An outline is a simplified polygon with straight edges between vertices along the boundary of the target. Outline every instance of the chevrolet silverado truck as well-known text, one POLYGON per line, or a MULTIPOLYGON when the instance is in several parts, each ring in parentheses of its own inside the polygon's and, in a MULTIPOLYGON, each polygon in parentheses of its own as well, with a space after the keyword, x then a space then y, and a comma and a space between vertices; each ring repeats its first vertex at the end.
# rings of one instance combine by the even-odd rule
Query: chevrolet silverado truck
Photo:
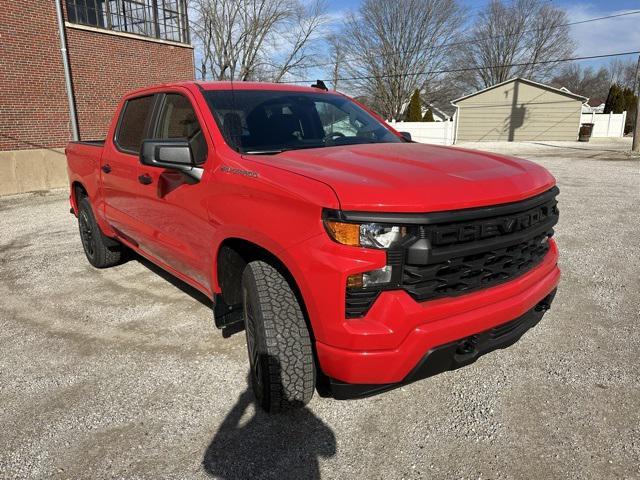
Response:
POLYGON ((231 334, 245 329, 252 387, 259 405, 271 413, 307 405, 315 391, 339 399, 367 396, 469 364, 487 352, 509 346, 540 321, 552 301, 559 281, 558 252, 553 236, 558 217, 556 181, 548 171, 535 163, 502 155, 412 142, 409 135, 397 132, 368 109, 344 95, 326 90, 321 83, 308 87, 261 83, 189 82, 150 87, 130 93, 121 100, 104 141, 71 142, 66 148, 72 213, 77 216, 82 244, 88 261, 97 269, 117 265, 130 249, 211 298, 216 326, 231 334))

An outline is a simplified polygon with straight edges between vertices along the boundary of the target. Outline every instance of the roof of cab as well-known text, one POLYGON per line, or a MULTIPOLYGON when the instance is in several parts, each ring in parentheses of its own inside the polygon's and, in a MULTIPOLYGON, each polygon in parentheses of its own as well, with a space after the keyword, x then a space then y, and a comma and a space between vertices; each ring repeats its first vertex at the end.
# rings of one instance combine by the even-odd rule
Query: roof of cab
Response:
POLYGON ((266 90, 289 91, 321 92, 323 90, 309 86, 305 86, 282 83, 256 82, 240 82, 218 81, 211 81, 207 82, 193 82, 204 90, 228 90, 232 89, 237 90, 266 90))
POLYGON ((324 92, 324 90, 308 86, 295 85, 282 83, 254 82, 244 82, 240 81, 236 82, 224 81, 185 81, 151 85, 128 93, 126 97, 136 96, 147 92, 164 88, 177 87, 196 87, 199 89, 207 91, 218 90, 262 90, 304 92, 313 92, 315 93, 324 92))

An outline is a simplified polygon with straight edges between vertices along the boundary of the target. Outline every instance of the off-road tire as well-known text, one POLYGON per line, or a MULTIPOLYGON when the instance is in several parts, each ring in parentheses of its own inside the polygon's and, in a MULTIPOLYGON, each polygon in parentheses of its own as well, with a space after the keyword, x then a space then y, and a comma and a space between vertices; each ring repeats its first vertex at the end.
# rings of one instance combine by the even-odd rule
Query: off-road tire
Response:
POLYGON ((243 273, 242 284, 245 329, 251 370, 250 377, 253 390, 258 404, 270 414, 303 407, 311 400, 315 387, 315 368, 310 336, 301 306, 286 278, 273 266, 263 261, 249 262, 243 273))
POLYGON ((95 219, 88 197, 80 197, 78 204, 78 222, 81 240, 85 254, 90 264, 97 268, 105 268, 113 266, 119 263, 122 257, 122 246, 118 245, 116 241, 104 236, 95 219))

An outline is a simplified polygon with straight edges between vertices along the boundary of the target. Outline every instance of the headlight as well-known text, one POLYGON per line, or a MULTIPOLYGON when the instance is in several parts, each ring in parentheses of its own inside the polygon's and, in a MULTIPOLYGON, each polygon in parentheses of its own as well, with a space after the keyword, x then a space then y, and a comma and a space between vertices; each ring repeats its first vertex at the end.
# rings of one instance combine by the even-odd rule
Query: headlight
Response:
POLYGON ((406 236, 406 227, 371 223, 363 224, 345 223, 332 220, 325 220, 325 226, 330 236, 337 242, 346 245, 383 249, 389 248, 395 242, 406 236))

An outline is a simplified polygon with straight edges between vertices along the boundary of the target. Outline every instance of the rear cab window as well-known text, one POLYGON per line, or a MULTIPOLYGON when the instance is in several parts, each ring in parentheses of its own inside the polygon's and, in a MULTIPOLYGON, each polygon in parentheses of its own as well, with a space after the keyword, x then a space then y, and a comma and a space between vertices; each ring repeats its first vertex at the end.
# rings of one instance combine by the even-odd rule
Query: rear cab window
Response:
POLYGON ((115 138, 116 147, 120 150, 135 155, 139 154, 142 142, 147 136, 151 119, 152 111, 154 103, 154 95, 147 95, 149 96, 140 97, 127 100, 123 108, 115 138))

